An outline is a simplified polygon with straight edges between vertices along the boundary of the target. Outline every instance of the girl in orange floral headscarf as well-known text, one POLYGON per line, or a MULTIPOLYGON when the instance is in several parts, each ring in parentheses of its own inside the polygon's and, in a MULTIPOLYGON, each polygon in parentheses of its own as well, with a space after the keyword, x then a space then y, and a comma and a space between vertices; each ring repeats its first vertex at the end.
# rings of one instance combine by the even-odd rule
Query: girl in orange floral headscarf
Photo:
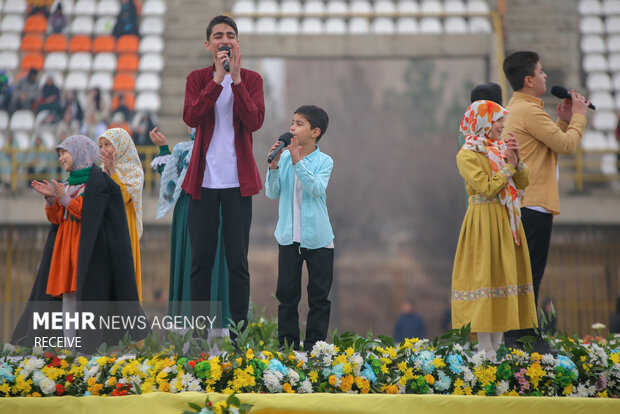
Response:
POLYGON ((452 324, 455 329, 471 322, 471 330, 478 333, 479 350, 484 350, 488 357, 494 359, 504 331, 531 328, 537 323, 529 255, 520 218, 520 202, 522 191, 529 183, 529 173, 527 167, 520 161, 518 144, 512 135, 502 141, 501 134, 508 111, 495 102, 482 100, 472 103, 465 112, 460 128, 465 137, 465 143, 457 155, 457 164, 460 173, 465 180, 469 204, 462 226, 455 258, 452 281, 452 324))

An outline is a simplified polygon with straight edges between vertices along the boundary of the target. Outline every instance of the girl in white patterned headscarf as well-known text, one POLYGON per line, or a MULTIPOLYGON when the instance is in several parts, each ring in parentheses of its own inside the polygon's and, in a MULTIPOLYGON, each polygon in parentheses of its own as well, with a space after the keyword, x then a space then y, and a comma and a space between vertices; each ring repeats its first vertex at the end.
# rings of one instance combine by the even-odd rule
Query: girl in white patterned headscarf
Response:
POLYGON ((141 282, 141 271, 139 241, 143 230, 142 217, 142 194, 144 182, 144 174, 138 154, 132 139, 128 133, 122 128, 114 128, 106 131, 99 137, 98 142, 103 169, 121 188, 124 198, 134 259, 139 297, 142 299, 141 282))

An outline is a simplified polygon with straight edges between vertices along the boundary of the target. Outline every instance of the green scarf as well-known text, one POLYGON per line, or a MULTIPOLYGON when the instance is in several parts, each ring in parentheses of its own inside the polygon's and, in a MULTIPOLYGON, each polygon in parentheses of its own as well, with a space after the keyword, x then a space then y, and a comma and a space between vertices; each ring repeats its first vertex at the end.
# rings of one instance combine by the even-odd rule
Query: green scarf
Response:
POLYGON ((81 169, 79 170, 71 171, 68 180, 69 185, 75 185, 82 184, 87 182, 90 176, 92 166, 87 168, 81 169))

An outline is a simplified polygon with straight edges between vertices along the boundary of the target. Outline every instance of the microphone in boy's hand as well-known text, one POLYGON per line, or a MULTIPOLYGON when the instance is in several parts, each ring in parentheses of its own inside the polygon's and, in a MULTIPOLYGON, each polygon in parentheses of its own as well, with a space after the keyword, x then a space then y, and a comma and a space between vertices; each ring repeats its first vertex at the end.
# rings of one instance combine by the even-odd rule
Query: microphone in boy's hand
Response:
POLYGON ((289 132, 286 132, 281 135, 278 139, 279 143, 277 147, 268 155, 268 160, 267 160, 269 164, 275 159, 282 150, 290 144, 292 137, 293 139, 293 134, 289 132))
MULTIPOLYGON (((551 88, 551 94, 556 97, 562 99, 567 99, 572 100, 569 90, 561 86, 556 85, 551 88)), ((588 107, 589 108, 595 111, 595 107, 591 102, 588 107)))
MULTIPOLYGON (((226 51, 228 55, 228 57, 230 57, 230 49, 228 46, 224 45, 223 45, 219 48, 219 51, 226 51)), ((229 59, 229 58, 223 63, 224 68, 226 72, 230 72, 229 59)))

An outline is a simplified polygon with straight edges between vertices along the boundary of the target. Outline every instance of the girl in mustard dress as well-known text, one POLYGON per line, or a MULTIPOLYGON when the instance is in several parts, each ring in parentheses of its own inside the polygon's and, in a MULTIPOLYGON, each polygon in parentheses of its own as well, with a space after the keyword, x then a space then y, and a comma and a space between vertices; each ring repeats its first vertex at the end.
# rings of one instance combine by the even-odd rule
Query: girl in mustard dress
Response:
POLYGON ((135 270, 138 293, 140 300, 142 300, 141 275, 141 266, 139 242, 143 230, 142 217, 142 196, 144 181, 144 172, 136 148, 130 135, 123 128, 114 128, 106 131, 99 137, 98 142, 103 169, 121 188, 124 200, 131 241, 135 270))
POLYGON ((503 331, 531 328, 536 324, 536 315, 530 262, 527 244, 520 218, 520 201, 523 190, 529 183, 529 173, 525 164, 520 161, 518 144, 511 133, 504 142, 500 137, 508 111, 495 102, 482 100, 471 103, 462 120, 460 129, 465 138, 465 143, 457 155, 457 164, 460 174, 465 180, 469 203, 460 234, 454 264, 452 280, 452 324, 455 329, 471 322, 471 330, 478 333, 479 350, 483 350, 493 360, 501 342, 503 331))

